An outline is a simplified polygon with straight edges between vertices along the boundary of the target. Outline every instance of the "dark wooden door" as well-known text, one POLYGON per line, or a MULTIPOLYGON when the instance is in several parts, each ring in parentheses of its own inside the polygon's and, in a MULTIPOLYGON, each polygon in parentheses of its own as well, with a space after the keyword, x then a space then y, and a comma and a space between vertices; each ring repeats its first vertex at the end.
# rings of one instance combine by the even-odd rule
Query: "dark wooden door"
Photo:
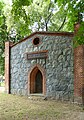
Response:
POLYGON ((35 93, 42 93, 43 92, 42 87, 43 86, 42 81, 42 74, 39 69, 38 71, 35 78, 35 93))

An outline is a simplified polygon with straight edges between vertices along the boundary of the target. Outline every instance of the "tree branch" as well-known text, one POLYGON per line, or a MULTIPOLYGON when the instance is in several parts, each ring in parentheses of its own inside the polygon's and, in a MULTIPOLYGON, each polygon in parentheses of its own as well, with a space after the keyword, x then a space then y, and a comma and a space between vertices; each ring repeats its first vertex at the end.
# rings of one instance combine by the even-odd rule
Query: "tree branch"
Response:
POLYGON ((62 29, 66 20, 66 15, 59 29, 57 30, 60 31, 62 29))
MULTIPOLYGON (((50 13, 45 20, 46 31, 48 31, 48 26, 47 26, 52 14, 53 10, 53 8, 50 13)), ((50 2, 48 9, 48 13, 51 7, 52 3, 50 2)))

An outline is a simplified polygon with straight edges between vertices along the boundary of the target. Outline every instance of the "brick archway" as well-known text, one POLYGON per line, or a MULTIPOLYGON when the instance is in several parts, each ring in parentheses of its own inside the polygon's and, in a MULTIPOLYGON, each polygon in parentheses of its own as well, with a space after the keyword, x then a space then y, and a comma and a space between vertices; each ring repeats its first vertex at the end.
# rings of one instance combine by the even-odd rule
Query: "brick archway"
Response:
POLYGON ((41 68, 41 65, 37 64, 33 66, 32 66, 28 74, 28 95, 31 94, 37 93, 36 92, 35 83, 36 85, 35 80, 36 76, 38 73, 39 72, 40 73, 42 77, 41 76, 42 80, 42 83, 39 85, 42 86, 42 90, 43 91, 37 92, 42 94, 45 95, 46 93, 46 81, 45 70, 42 66, 41 68))

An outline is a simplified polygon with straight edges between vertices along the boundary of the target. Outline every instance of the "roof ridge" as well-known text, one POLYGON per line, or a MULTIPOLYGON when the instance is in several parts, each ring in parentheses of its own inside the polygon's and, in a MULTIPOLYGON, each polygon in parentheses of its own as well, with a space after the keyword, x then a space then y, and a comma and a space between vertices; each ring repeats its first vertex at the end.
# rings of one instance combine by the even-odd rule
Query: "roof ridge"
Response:
POLYGON ((33 33, 19 41, 20 42, 15 43, 12 45, 10 46, 12 47, 28 39, 29 38, 30 38, 35 35, 37 34, 42 35, 49 35, 54 36, 52 35, 59 36, 69 36, 73 37, 74 33, 72 32, 54 32, 42 31, 37 31, 33 33))

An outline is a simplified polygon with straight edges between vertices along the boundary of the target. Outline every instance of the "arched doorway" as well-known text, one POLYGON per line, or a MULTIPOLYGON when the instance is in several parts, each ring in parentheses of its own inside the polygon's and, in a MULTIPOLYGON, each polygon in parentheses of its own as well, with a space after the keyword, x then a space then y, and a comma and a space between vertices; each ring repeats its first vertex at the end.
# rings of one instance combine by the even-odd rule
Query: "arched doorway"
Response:
POLYGON ((45 71, 41 66, 37 64, 36 66, 33 66, 29 72, 28 79, 28 94, 44 94, 45 96, 45 94, 46 88, 45 90, 46 86, 45 82, 46 84, 45 79, 45 71))

